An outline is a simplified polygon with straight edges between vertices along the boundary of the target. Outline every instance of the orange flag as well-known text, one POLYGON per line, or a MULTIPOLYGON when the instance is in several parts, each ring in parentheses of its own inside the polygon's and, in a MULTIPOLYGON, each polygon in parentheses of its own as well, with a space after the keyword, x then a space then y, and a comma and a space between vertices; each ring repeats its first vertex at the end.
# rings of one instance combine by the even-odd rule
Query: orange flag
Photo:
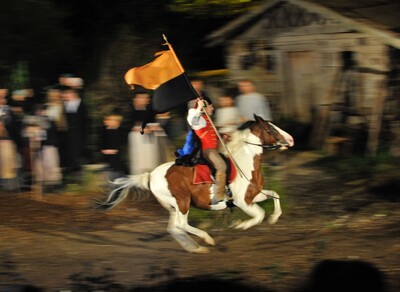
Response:
POLYGON ((151 103, 151 109, 156 112, 160 113, 169 111, 174 108, 183 105, 189 101, 197 98, 198 96, 187 77, 183 68, 173 49, 164 36, 166 41, 165 45, 168 45, 169 50, 162 51, 155 54, 156 58, 151 62, 145 65, 139 67, 135 67, 127 71, 125 75, 125 82, 133 88, 135 84, 143 87, 154 91, 151 103))
POLYGON ((155 60, 145 65, 139 67, 135 67, 127 71, 125 75, 125 80, 127 84, 132 86, 136 84, 148 89, 155 90, 161 85, 175 78, 184 73, 182 66, 178 63, 172 51, 167 49, 166 51, 162 51, 155 54, 156 58, 155 60))

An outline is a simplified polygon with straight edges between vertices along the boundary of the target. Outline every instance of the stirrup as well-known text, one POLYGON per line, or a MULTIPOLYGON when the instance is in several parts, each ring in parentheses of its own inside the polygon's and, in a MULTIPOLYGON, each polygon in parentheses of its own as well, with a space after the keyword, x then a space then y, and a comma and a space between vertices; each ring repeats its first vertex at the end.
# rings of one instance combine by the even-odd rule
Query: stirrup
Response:
POLYGON ((235 207, 234 200, 232 199, 230 199, 226 201, 226 203, 227 207, 231 209, 231 213, 233 211, 232 208, 235 207))
POLYGON ((230 198, 232 198, 232 192, 228 185, 226 185, 225 191, 227 196, 230 198))

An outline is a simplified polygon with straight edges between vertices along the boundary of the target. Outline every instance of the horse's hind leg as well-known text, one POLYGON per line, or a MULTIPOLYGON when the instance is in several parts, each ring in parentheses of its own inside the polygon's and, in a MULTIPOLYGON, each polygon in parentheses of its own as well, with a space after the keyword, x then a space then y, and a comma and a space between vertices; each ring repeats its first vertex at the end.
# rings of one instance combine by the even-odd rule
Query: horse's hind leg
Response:
POLYGON ((167 230, 170 234, 181 246, 183 248, 187 251, 193 253, 207 253, 209 249, 201 246, 188 235, 185 230, 182 226, 188 225, 187 220, 187 216, 178 216, 182 212, 176 211, 178 207, 165 201, 159 200, 160 204, 169 211, 170 215, 167 230))
POLYGON ((185 233, 185 231, 179 228, 177 222, 180 222, 177 214, 175 205, 171 198, 167 199, 163 197, 156 197, 158 201, 169 213, 169 220, 167 230, 172 237, 180 244, 182 248, 189 252, 192 252, 199 249, 200 246, 192 239, 185 233))
POLYGON ((192 234, 197 236, 202 239, 203 239, 207 244, 215 246, 215 242, 213 238, 206 232, 200 229, 194 227, 188 224, 188 214, 190 213, 183 214, 179 212, 178 211, 179 223, 179 227, 188 232, 192 234))
POLYGON ((210 251, 205 247, 201 246, 195 241, 186 233, 186 229, 182 226, 188 226, 187 220, 179 211, 174 210, 173 211, 171 207, 170 212, 170 218, 168 226, 168 231, 171 235, 181 246, 183 248, 187 251, 193 253, 207 253, 210 251))

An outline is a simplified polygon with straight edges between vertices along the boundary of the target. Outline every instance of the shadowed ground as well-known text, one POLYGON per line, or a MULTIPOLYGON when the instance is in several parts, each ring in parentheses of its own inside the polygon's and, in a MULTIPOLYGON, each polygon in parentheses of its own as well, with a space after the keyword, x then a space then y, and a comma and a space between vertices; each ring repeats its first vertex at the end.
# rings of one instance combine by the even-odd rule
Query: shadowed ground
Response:
MULTIPOLYGON (((318 157, 315 153, 303 152, 291 154, 280 161, 280 166, 267 167, 266 188, 271 187, 280 193, 284 213, 275 226, 270 226, 265 222, 247 231, 232 230, 227 227, 234 221, 244 216, 239 209, 227 210, 217 213, 191 210, 190 223, 207 231, 216 241, 216 247, 210 247, 210 254, 188 254, 176 244, 166 231, 168 214, 154 199, 138 202, 128 199, 107 213, 96 211, 91 208, 92 199, 103 196, 95 185, 82 192, 45 195, 41 198, 31 193, 0 193, 0 291, 21 291, 30 284, 30 292, 35 287, 44 291, 175 291, 186 290, 193 284, 199 287, 207 286, 235 285, 238 291, 297 291, 315 291, 327 283, 337 283, 350 280, 337 271, 348 271, 357 286, 359 278, 386 286, 389 291, 400 291, 400 264, 400 201, 390 193, 396 192, 396 179, 382 178, 382 184, 365 180, 342 180, 329 175, 315 162, 318 157)), ((272 201, 264 204, 268 216, 271 212, 272 201)))

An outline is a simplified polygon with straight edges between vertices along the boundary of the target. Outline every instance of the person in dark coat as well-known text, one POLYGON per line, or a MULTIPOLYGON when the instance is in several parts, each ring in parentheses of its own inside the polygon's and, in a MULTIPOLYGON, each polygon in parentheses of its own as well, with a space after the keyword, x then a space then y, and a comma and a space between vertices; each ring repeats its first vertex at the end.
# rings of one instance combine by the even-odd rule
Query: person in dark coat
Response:
POLYGON ((62 99, 64 100, 65 110, 68 128, 66 134, 65 149, 61 149, 66 152, 67 159, 65 167, 67 172, 75 172, 81 170, 85 147, 87 146, 88 131, 89 125, 89 119, 87 107, 80 97, 77 89, 67 86, 63 86, 61 89, 62 99))
POLYGON ((103 156, 103 159, 107 166, 106 167, 107 172, 108 180, 112 181, 119 177, 124 176, 127 172, 127 168, 122 157, 122 153, 123 147, 127 142, 126 137, 126 133, 121 126, 122 116, 118 114, 110 114, 105 116, 103 120, 104 126, 101 128, 99 136, 100 144, 100 150, 103 156))

